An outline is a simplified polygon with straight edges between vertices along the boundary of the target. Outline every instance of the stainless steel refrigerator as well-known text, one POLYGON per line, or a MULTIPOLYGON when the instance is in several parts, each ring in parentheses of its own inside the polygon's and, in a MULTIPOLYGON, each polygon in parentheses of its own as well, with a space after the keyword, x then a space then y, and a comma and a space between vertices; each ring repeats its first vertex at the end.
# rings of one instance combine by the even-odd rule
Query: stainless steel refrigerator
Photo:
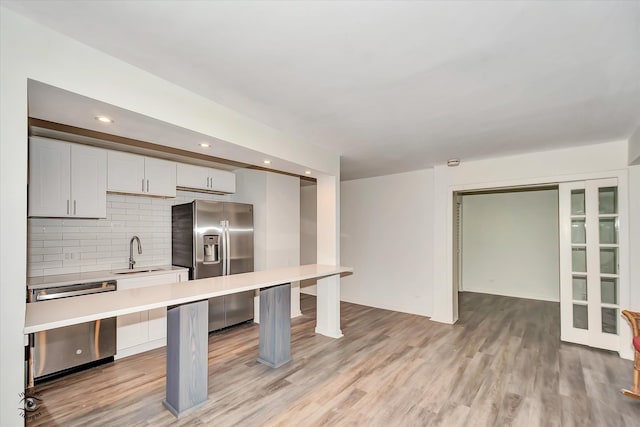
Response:
MULTIPOLYGON (((248 204, 202 200, 196 200, 191 203, 172 206, 172 264, 188 268, 190 279, 198 279, 254 271, 253 206, 248 204)), ((253 319, 254 315, 254 290, 226 296, 209 299, 209 332, 253 319)))

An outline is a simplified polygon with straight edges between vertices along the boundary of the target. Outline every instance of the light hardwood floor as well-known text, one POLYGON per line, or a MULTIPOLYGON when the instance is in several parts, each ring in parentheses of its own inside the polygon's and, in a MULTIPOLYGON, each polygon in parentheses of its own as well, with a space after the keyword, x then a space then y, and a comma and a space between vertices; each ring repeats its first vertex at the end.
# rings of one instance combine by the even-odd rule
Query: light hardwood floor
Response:
POLYGON ((274 370, 255 361, 258 351, 258 325, 246 325, 209 336, 209 400, 204 406, 177 421, 161 404, 165 388, 165 366, 164 349, 155 350, 39 386, 38 391, 43 401, 39 409, 41 415, 30 420, 27 426, 162 426, 173 425, 196 426, 272 426, 355 425, 378 426, 557 426, 640 426, 640 402, 622 396, 618 391, 632 381, 632 363, 611 353, 559 342, 559 304, 481 294, 463 293, 460 299, 461 320, 455 326, 436 323, 422 317, 345 303, 341 305, 343 338, 337 340, 315 335, 315 298, 303 295, 302 306, 304 315, 292 321, 292 362, 274 370))

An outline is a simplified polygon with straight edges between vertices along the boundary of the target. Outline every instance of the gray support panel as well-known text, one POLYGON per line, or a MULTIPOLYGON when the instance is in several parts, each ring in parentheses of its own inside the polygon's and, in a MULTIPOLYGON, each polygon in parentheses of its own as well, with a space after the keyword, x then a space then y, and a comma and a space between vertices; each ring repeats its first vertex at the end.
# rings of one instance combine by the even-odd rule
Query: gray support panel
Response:
POLYGON ((260 289, 260 312, 259 335, 259 356, 258 361, 271 367, 276 368, 283 365, 291 360, 291 321, 290 317, 291 293, 291 283, 260 289))
POLYGON ((167 312, 166 381, 166 398, 163 402, 164 406, 177 417, 207 401, 208 393, 208 300, 172 307, 167 312))

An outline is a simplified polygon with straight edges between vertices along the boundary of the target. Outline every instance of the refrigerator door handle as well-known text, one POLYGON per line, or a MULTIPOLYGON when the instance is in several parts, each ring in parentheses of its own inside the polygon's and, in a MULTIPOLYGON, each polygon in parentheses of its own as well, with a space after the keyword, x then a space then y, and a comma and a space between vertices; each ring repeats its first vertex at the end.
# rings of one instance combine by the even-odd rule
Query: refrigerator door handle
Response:
POLYGON ((230 263, 231 257, 231 249, 230 228, 229 221, 225 219, 226 229, 227 253, 226 261, 227 265, 226 270, 228 275, 232 274, 231 273, 230 263))
POLYGON ((222 250, 222 276, 227 275, 227 269, 226 271, 227 262, 226 262, 228 250, 227 246, 226 233, 226 228, 225 223, 227 222, 223 220, 219 222, 221 226, 222 250))

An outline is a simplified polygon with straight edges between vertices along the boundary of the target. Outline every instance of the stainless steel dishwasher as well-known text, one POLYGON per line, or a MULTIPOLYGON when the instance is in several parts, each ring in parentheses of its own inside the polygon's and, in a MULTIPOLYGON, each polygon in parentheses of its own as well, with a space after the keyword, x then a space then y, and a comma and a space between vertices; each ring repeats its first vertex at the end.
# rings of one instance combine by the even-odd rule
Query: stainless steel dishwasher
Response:
MULTIPOLYGON (((116 351, 116 317, 68 326, 35 333, 30 335, 30 375, 29 382, 32 386, 34 382, 52 377, 77 367, 96 364, 105 359, 112 361, 116 351)), ((62 298, 68 298, 91 294, 116 291, 117 287, 115 280, 68 285, 30 290, 29 295, 29 302, 35 303, 62 298)))

